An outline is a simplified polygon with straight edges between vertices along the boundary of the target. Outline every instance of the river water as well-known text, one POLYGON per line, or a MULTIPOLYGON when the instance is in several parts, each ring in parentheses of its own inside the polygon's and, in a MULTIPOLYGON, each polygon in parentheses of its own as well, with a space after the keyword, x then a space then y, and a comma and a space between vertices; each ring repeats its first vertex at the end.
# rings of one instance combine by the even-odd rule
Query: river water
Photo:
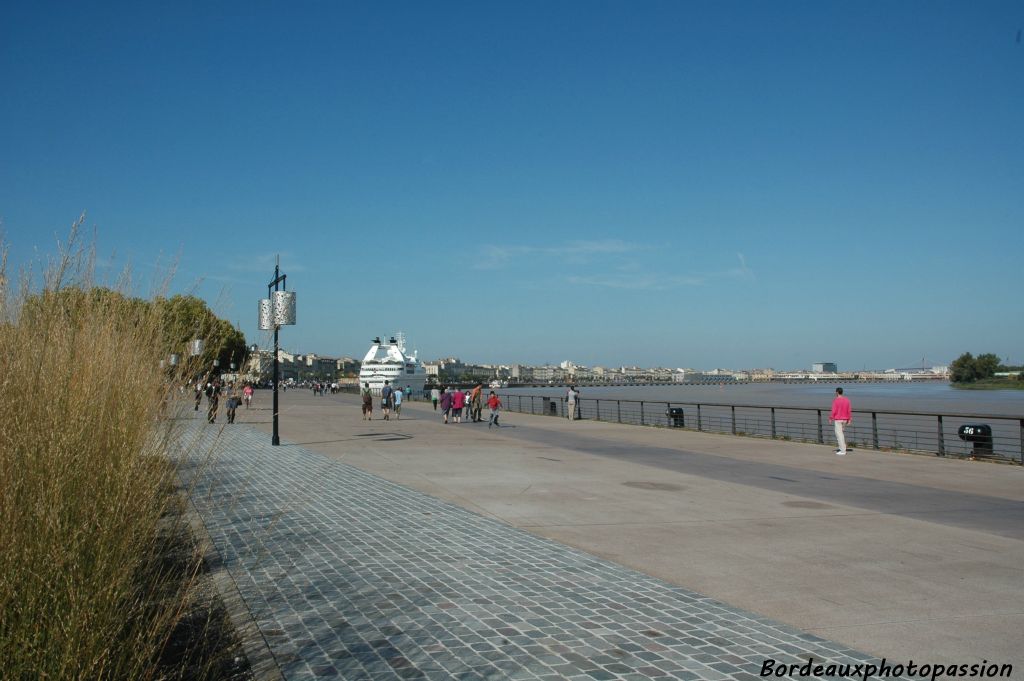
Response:
MULTIPOLYGON (((579 389, 583 398, 633 400, 637 401, 738 404, 777 407, 830 408, 836 386, 842 385, 855 410, 876 411, 910 411, 927 413, 992 415, 1024 418, 1024 390, 964 390, 952 388, 947 382, 852 383, 845 384, 825 383, 749 383, 702 385, 584 387, 579 389)), ((563 397, 566 388, 502 388, 501 393, 563 397)))
MULTIPOLYGON (((656 426, 679 426, 716 432, 775 437, 814 442, 835 443, 834 430, 827 422, 836 383, 727 383, 706 385, 582 387, 579 410, 584 418, 656 426), (674 418, 667 411, 682 409, 674 418)), ((902 449, 966 456, 978 454, 973 444, 959 439, 958 428, 963 425, 985 424, 991 427, 995 457, 1024 462, 1021 421, 1024 417, 1024 390, 958 390, 943 382, 851 383, 843 384, 845 394, 855 409, 853 423, 847 428, 847 439, 856 446, 902 449), (895 414, 891 412, 913 412, 920 415, 895 414)), ((509 410, 565 416, 565 387, 513 388, 499 391, 509 410)))

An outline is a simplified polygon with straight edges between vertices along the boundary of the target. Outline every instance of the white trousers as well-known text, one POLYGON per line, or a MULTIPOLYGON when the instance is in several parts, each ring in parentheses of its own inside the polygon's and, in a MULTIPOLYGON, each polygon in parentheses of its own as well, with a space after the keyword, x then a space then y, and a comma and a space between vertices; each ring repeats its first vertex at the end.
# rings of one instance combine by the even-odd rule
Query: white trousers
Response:
POLYGON ((848 420, 835 420, 834 425, 836 438, 838 445, 839 451, 845 453, 847 448, 846 446, 845 433, 844 431, 845 427, 849 422, 848 420))
POLYGON ((575 419, 576 402, 568 402, 567 405, 568 413, 568 417, 571 421, 575 419))

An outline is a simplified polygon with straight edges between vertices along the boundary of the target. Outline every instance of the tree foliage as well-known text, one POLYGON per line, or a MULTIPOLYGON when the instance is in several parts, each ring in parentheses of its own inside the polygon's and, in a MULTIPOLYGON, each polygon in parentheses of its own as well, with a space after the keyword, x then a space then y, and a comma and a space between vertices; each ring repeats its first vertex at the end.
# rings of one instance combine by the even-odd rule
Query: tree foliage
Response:
POLYGON ((1000 363, 999 358, 994 354, 990 353, 986 353, 975 358, 975 364, 979 379, 990 378, 994 376, 1000 363))
POLYGON ((109 319, 116 325, 123 325, 122 333, 128 333, 128 326, 137 324, 149 314, 158 314, 163 358, 175 353, 187 358, 189 341, 199 338, 204 340, 204 352, 194 360, 196 367, 212 368, 214 358, 219 360, 221 369, 226 371, 232 362, 241 366, 248 352, 244 335, 227 321, 216 316, 204 301, 194 296, 176 295, 170 298, 157 298, 151 301, 127 296, 120 292, 104 287, 84 288, 69 286, 28 296, 24 302, 20 314, 27 323, 31 323, 34 317, 57 310, 64 321, 74 326, 82 323, 86 316, 83 311, 109 319))
POLYGON ((211 366, 214 359, 219 360, 221 368, 227 370, 231 362, 241 365, 248 352, 244 335, 225 320, 219 318, 212 312, 204 301, 194 296, 176 295, 170 298, 157 298, 153 303, 160 311, 163 322, 163 335, 167 354, 175 353, 186 354, 189 342, 194 339, 204 339, 205 349, 199 360, 200 366, 211 366))
POLYGON ((992 353, 987 353, 974 357, 971 353, 967 352, 958 357, 950 366, 950 378, 955 383, 970 383, 978 380, 990 378, 994 376, 1000 364, 998 357, 992 353))

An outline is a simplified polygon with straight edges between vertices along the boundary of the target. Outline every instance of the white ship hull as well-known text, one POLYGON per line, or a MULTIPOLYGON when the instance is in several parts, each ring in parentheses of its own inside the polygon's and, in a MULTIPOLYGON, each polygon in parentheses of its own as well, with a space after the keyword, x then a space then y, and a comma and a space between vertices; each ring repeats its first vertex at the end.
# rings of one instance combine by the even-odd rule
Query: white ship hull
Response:
POLYGON ((360 389, 368 385, 373 394, 379 394, 386 382, 394 388, 400 388, 404 391, 421 392, 427 379, 427 373, 414 354, 411 358, 405 354, 404 342, 399 333, 399 340, 392 339, 387 343, 381 342, 379 338, 375 339, 363 360, 359 377, 360 389))

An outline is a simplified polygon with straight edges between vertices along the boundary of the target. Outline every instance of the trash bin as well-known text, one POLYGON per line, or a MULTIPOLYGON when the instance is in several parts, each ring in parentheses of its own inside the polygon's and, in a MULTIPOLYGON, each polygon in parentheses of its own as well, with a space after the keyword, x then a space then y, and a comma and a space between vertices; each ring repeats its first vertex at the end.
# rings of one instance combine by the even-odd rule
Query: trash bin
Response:
POLYGON ((555 400, 550 400, 550 415, 554 416, 558 416, 558 402, 555 400))
POLYGON ((977 457, 993 456, 993 442, 991 425, 983 424, 969 424, 958 427, 958 435, 960 439, 973 444, 973 449, 972 456, 977 457))
POLYGON ((685 427, 685 417, 683 408, 669 408, 666 413, 669 420, 670 427, 682 428, 685 427))
POLYGON ((545 414, 555 416, 557 416, 557 401, 550 398, 545 397, 541 399, 543 402, 541 415, 545 414))

